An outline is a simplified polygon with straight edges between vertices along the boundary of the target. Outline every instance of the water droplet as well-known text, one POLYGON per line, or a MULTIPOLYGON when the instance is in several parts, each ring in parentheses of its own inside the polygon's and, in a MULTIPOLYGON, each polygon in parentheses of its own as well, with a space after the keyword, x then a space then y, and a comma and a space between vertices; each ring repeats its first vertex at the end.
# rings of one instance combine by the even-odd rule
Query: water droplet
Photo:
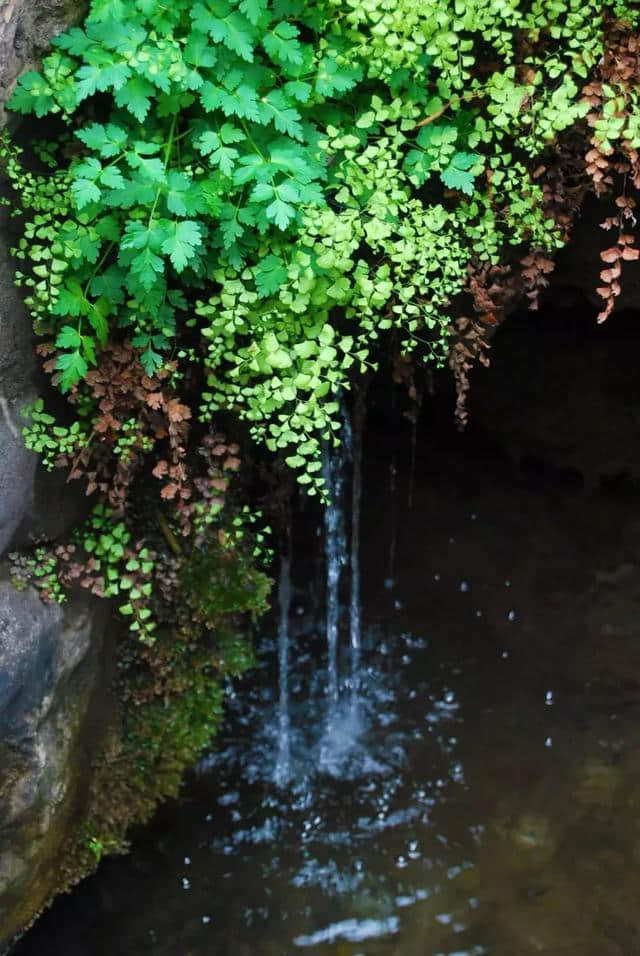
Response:
POLYGON ((403 602, 398 599, 397 598, 394 602, 394 609, 399 610, 403 608, 403 602))
POLYGON ((474 521, 477 519, 477 515, 474 513, 472 513, 471 516, 471 520, 474 521))
POLYGON ((190 887, 190 882, 188 878, 184 877, 182 879, 182 886, 184 890, 188 890, 190 887))
POLYGON ((207 915, 203 915, 201 919, 203 924, 207 924, 211 921, 211 917, 207 915))
POLYGON ((191 860, 187 855, 184 859, 184 863, 185 865, 189 865, 191 864, 191 860))
POLYGON ((550 689, 546 692, 545 699, 545 704, 550 707, 553 703, 553 693, 550 689))
POLYGON ((466 581, 462 581, 460 584, 459 588, 461 592, 467 592, 469 589, 469 583, 466 581))
POLYGON ((545 747, 550 748, 552 747, 552 739, 550 736, 546 738, 545 743, 545 747))
POLYGON ((462 765, 459 761, 452 766, 451 771, 451 776, 454 781, 459 783, 464 782, 464 773, 462 765))
POLYGON ((384 580, 384 587, 389 590, 393 588, 394 586, 394 579, 390 577, 389 577, 384 580))
POLYGON ((435 574, 434 575, 434 579, 436 582, 440 581, 440 575, 441 574, 437 573, 435 574))
POLYGON ((482 617, 482 611, 478 609, 477 609, 475 613, 476 617, 478 618, 482 617))
POLYGON ((504 581, 505 587, 509 588, 511 585, 511 581, 508 579, 504 581))
POLYGON ((507 619, 511 622, 515 621, 516 616, 515 612, 512 608, 507 615, 507 619))
POLYGON ((397 859, 396 862, 396 866, 399 868, 404 868, 408 866, 408 862, 404 856, 400 855, 397 859))
POLYGON ((503 659, 507 659, 509 655, 508 652, 509 651, 504 650, 501 655, 503 659))

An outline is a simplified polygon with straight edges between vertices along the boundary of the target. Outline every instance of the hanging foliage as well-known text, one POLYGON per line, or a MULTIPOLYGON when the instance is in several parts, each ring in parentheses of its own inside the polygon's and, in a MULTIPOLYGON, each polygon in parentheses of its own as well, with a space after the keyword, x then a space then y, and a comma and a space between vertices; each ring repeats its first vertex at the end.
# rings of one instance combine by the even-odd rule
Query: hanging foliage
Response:
POLYGON ((72 405, 77 419, 69 426, 57 424, 37 405, 26 439, 51 464, 65 464, 124 519, 137 475, 150 474, 157 484, 165 539, 194 535, 194 514, 218 522, 234 452, 213 467, 202 435, 219 433, 222 414, 246 421, 252 437, 283 457, 310 493, 323 492, 319 447, 340 430, 336 394, 372 365, 386 334, 392 331, 403 353, 442 364, 448 358, 459 388, 458 416, 464 422, 469 366, 487 355, 491 334, 520 290, 535 304, 587 188, 616 193, 619 213, 602 225, 616 233, 603 255, 601 320, 613 309, 625 261, 638 257, 633 232, 640 138, 637 8, 633 2, 478 0, 174 0, 93 0, 86 23, 59 36, 41 69, 23 76, 9 106, 20 113, 58 117, 62 130, 53 142, 35 142, 36 168, 6 134, 1 145, 6 171, 15 192, 11 208, 25 225, 14 254, 48 371, 72 405))

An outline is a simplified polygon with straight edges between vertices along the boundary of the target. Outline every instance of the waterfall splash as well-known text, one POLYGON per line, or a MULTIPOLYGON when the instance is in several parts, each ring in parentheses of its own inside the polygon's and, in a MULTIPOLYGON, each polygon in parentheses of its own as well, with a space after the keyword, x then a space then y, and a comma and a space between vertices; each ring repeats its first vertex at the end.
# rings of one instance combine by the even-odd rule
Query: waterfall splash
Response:
POLYGON ((285 553, 281 560, 278 596, 279 600, 278 648, 279 658, 279 693, 278 716, 278 748, 275 772, 275 783, 281 788, 288 783, 291 775, 291 740, 289 694, 289 647, 290 643, 289 624, 291 597, 291 562, 290 553, 285 553))
POLYGON ((362 491, 362 435, 364 419, 364 393, 358 392, 351 417, 343 404, 342 413, 342 444, 336 449, 325 448, 324 473, 329 501, 325 509, 325 541, 327 588, 327 640, 329 661, 327 688, 329 704, 324 735, 320 743, 319 769, 338 777, 350 772, 365 725, 361 697, 360 534, 360 518, 362 491), (350 693, 340 696, 339 653, 340 582, 342 570, 350 563, 351 588, 349 606, 350 677, 347 683, 350 693), (351 475, 350 503, 351 508, 350 541, 347 545, 345 510, 345 476, 350 465, 351 475))
MULTIPOLYGON (((365 410, 365 394, 362 388, 356 395, 351 418, 343 404, 341 443, 334 448, 328 441, 323 450, 323 474, 328 500, 324 510, 326 586, 326 642, 328 659, 325 690, 326 709, 322 735, 319 742, 318 769, 338 776, 351 764, 354 747, 362 732, 364 713, 361 668, 360 519, 362 492, 362 451, 365 410), (342 682, 348 693, 341 693, 340 626, 342 577, 346 567, 350 565, 349 628, 349 644, 350 658, 349 677, 342 682)), ((287 541, 283 542, 279 587, 278 657, 279 661, 279 694, 277 712, 277 749, 275 780, 278 787, 285 787, 292 779, 294 731, 291 726, 290 671, 291 555, 291 538, 289 525, 287 541)))

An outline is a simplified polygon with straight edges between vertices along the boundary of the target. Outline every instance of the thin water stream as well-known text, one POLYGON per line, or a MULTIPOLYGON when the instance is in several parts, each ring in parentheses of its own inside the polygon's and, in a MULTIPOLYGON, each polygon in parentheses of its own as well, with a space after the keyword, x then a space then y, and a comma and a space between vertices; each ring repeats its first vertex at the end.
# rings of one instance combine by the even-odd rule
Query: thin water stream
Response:
POLYGON ((275 775, 276 784, 282 788, 289 782, 291 773, 291 739, 289 675, 290 665, 290 635, 289 624, 291 608, 291 555, 284 552, 281 558, 278 591, 278 680, 279 692, 278 715, 278 742, 275 775))
POLYGON ((328 654, 327 693, 329 702, 328 723, 332 723, 336 715, 340 697, 338 661, 340 601, 340 585, 342 573, 347 563, 347 550, 343 496, 346 462, 349 451, 349 444, 344 441, 338 448, 325 447, 323 453, 323 473, 329 501, 324 510, 326 573, 326 635, 328 654))
POLYGON ((361 582, 360 559, 360 528, 362 501, 362 468, 364 427, 366 410, 365 401, 366 390, 361 386, 356 395, 353 412, 352 435, 351 530, 350 549, 350 576, 349 630, 351 654, 351 700, 353 709, 357 709, 359 699, 362 637, 361 630, 361 582))
MULTIPOLYGON (((362 502, 362 632, 358 720, 340 693, 339 673, 350 673, 349 600, 332 607, 326 630, 306 616, 305 580, 299 564, 282 565, 279 620, 260 642, 260 668, 233 696, 219 745, 185 789, 184 798, 160 811, 154 823, 136 836, 130 856, 104 863, 97 875, 55 905, 16 949, 15 956, 276 956, 500 956, 634 956, 640 952, 640 760, 640 530, 629 522, 630 502, 600 494, 588 499, 506 477, 491 464, 456 457, 446 460, 429 451, 427 469, 416 475, 412 510, 399 493, 393 533, 394 582, 386 581, 391 531, 386 462, 368 462, 362 502), (281 753, 284 709, 288 717, 288 787, 273 782, 274 757, 281 753), (327 685, 335 702, 333 736, 326 734, 327 685), (286 703, 278 686, 278 657, 282 674, 288 674, 286 703), (319 760, 330 743, 334 760, 319 760)), ((339 578, 339 514, 326 523, 334 544, 326 551, 339 578)))

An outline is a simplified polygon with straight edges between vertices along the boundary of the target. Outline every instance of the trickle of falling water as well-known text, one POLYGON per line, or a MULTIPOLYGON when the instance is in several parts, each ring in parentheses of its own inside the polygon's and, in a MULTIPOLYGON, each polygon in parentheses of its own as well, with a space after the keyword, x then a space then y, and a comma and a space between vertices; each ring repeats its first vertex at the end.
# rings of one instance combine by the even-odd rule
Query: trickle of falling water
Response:
POLYGON ((291 559, 289 554, 282 553, 278 594, 279 603, 278 645, 279 649, 279 696, 278 719, 278 749, 275 773, 275 782, 280 787, 285 786, 290 779, 291 771, 291 749, 289 687, 289 649, 290 645, 289 624, 291 597, 291 559))
POLYGON ((409 480, 408 503, 409 508, 413 508, 413 497, 415 481, 417 442, 418 423, 419 422, 423 399, 423 389, 420 384, 419 386, 414 386, 413 403, 413 407, 409 415, 411 423, 411 450, 409 480))
POLYGON ((343 502, 345 443, 335 450, 326 445, 323 454, 323 474, 329 500, 324 509, 326 573, 326 628, 328 655, 328 674, 329 722, 334 718, 339 699, 338 658, 339 616, 339 588, 342 569, 347 561, 346 537, 344 527, 343 502))
MULTIPOLYGON (((395 582, 395 559, 397 528, 396 480, 397 474, 397 449, 395 437, 391 443, 391 457, 389 469, 389 489, 388 496, 390 519, 390 534, 387 575, 384 585, 389 589, 393 589, 395 582)), ((391 381, 391 390, 390 403, 391 407, 395 412, 396 406, 396 385, 391 381)))
POLYGON ((390 521, 391 526, 386 586, 391 589, 394 585, 395 573, 395 560, 397 532, 397 504, 396 500, 397 458, 396 450, 394 446, 392 453, 389 470, 389 499, 390 521))
POLYGON ((362 450, 365 409, 365 393, 363 388, 357 392, 353 413, 352 442, 351 450, 352 462, 351 541, 350 555, 351 565, 350 624, 351 670, 351 683, 352 701, 355 706, 359 697, 360 674, 361 638, 360 571, 360 522, 362 491, 362 450))

